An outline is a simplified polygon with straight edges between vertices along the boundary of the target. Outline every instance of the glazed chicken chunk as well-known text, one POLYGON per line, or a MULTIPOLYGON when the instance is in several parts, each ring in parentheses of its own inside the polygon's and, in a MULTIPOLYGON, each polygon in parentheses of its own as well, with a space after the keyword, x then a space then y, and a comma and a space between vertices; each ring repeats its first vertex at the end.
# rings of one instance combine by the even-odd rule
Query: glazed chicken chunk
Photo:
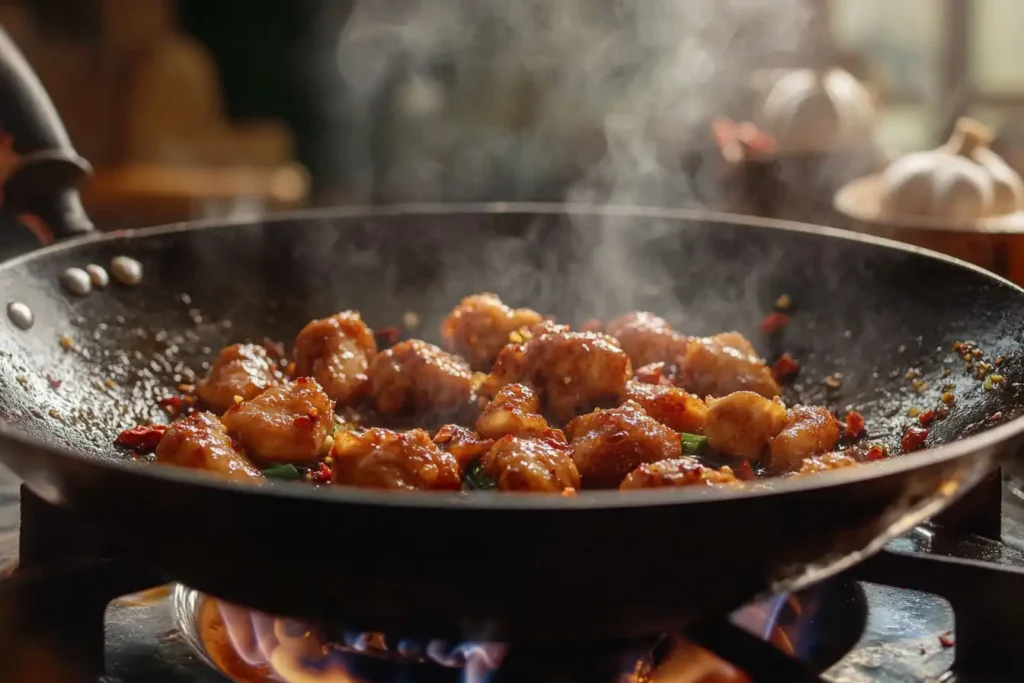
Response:
POLYGON ((560 492, 570 489, 577 490, 581 483, 580 474, 571 456, 569 447, 562 432, 550 429, 547 434, 527 437, 505 436, 497 440, 489 451, 481 460, 481 472, 495 481, 498 489, 503 491, 560 492))
POLYGON ((258 469, 250 462, 241 449, 226 432, 224 426, 217 417, 207 412, 197 412, 175 422, 168 427, 156 449, 155 456, 157 462, 189 468, 206 470, 235 481, 263 482, 264 478, 258 469))
POLYGON ((751 391, 769 399, 781 393, 779 386, 772 376, 771 371, 746 338, 736 332, 729 332, 706 338, 691 339, 679 364, 679 385, 700 396, 710 395, 718 397, 738 391, 751 391))
POLYGON ((566 426, 566 434, 571 439, 572 457, 587 488, 616 488, 628 474, 642 464, 675 458, 681 455, 680 437, 675 431, 653 419, 636 402, 628 401, 618 408, 599 410, 577 417, 566 426))
POLYGON ((707 398, 708 412, 703 434, 709 438, 709 446, 720 453, 751 459, 759 458, 786 423, 787 416, 785 406, 777 397, 770 400, 756 393, 748 391, 739 391, 720 398, 707 398))
POLYGON ((482 437, 471 429, 454 424, 448 424, 441 427, 433 438, 433 442, 452 455, 462 469, 490 450, 494 443, 493 439, 482 437))
POLYGON ((214 361, 207 376, 196 385, 196 395, 204 405, 221 414, 235 405, 235 397, 239 396, 244 400, 250 400, 267 388, 280 382, 280 373, 264 347, 253 344, 235 344, 223 348, 214 361))
POLYGON ((674 362, 676 357, 685 355, 687 345, 687 338, 675 332, 666 320, 652 313, 639 311, 630 313, 615 320, 608 324, 607 330, 609 334, 616 338, 620 346, 629 357, 634 367, 638 367, 658 362, 674 362))
POLYGON ((806 458, 802 462, 798 474, 813 474, 852 466, 857 464, 856 460, 848 455, 840 452, 834 452, 819 456, 806 458))
POLYGON ((703 465, 695 457, 683 456, 678 458, 643 464, 631 472, 622 483, 619 488, 623 490, 651 488, 692 486, 699 485, 707 486, 730 485, 740 483, 729 467, 716 469, 703 465))
POLYGON ((578 413, 593 407, 613 403, 623 391, 632 374, 632 367, 628 357, 611 337, 600 333, 570 331, 568 327, 549 323, 543 323, 531 329, 522 343, 509 344, 500 353, 487 384, 493 390, 512 383, 522 383, 534 389, 540 398, 543 411, 563 423, 578 413))
POLYGON ((368 381, 367 369, 377 352, 377 346, 372 331, 364 324, 358 312, 346 311, 329 317, 311 321, 297 335, 294 345, 295 372, 297 376, 310 376, 317 380, 329 397, 340 405, 347 405, 364 392, 368 381))
POLYGON ((509 335, 516 330, 530 327, 542 321, 542 315, 529 309, 512 309, 505 305, 496 294, 482 293, 464 298, 441 323, 441 335, 446 349, 467 359, 473 369, 486 371, 490 369, 501 350, 509 341, 509 335))
POLYGON ((421 490, 459 490, 461 486, 460 468, 455 458, 432 441, 425 431, 417 428, 403 433, 380 428, 372 428, 363 432, 340 431, 336 433, 332 452, 332 481, 338 484, 367 488, 421 490))
POLYGON ((525 385, 514 383, 502 387, 481 413, 476 422, 477 431, 482 436, 494 439, 498 439, 506 435, 520 435, 539 434, 548 430, 549 426, 545 418, 539 414, 540 402, 534 391, 525 385))
POLYGON ((468 403, 473 390, 473 374, 465 361, 431 344, 418 340, 408 340, 399 343, 377 355, 370 366, 370 393, 377 411, 383 414, 396 414, 406 412, 426 413, 442 413, 456 409, 468 403))
POLYGON ((633 401, 643 407, 649 416, 676 431, 694 433, 699 433, 704 427, 707 417, 707 407, 704 401, 680 388, 668 385, 645 383, 634 379, 629 381, 622 397, 623 401, 633 401))
POLYGON ((333 403, 314 379, 302 377, 290 383, 271 387, 252 400, 235 405, 223 416, 223 422, 229 434, 241 443, 249 455, 259 460, 282 463, 303 463, 316 460, 323 456, 328 438, 332 433, 334 425, 333 403))
POLYGON ((771 444, 769 468, 776 472, 785 472, 800 469, 804 458, 825 454, 833 450, 840 438, 840 430, 839 423, 825 407, 798 405, 789 410, 784 427, 771 444))

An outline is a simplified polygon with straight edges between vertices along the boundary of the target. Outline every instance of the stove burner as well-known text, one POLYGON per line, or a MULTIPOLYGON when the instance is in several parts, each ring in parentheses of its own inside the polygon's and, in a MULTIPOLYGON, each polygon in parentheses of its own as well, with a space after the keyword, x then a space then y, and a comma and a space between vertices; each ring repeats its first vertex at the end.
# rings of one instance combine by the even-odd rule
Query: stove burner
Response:
MULTIPOLYGON (((386 634, 317 627, 231 605, 179 585, 173 595, 176 623, 190 646, 209 664, 236 681, 294 683, 377 683, 381 681, 486 683, 565 681, 632 683, 749 683, 747 674, 678 633, 631 642, 549 646, 475 642, 461 643, 390 637, 386 634)), ((798 596, 783 595, 743 608, 730 619, 753 637, 771 642, 783 657, 798 655, 819 673, 836 661, 854 644, 863 627, 865 615, 864 601, 858 590, 850 584, 824 584, 798 596)))

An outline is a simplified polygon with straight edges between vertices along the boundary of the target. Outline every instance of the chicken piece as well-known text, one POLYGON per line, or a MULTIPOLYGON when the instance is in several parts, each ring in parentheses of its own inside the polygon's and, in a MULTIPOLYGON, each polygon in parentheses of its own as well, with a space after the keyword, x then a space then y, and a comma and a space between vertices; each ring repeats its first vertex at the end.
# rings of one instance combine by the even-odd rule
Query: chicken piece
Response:
POLYGON ((770 369, 758 355, 749 341, 737 332, 728 332, 708 338, 691 339, 679 363, 679 375, 677 383, 700 396, 721 396, 740 391, 751 391, 770 399, 781 393, 779 386, 772 376, 770 369))
POLYGON ((311 321, 299 332, 294 343, 295 376, 311 376, 319 382, 328 396, 342 406, 349 404, 365 391, 368 381, 367 371, 371 361, 378 351, 373 333, 362 320, 358 312, 345 311, 329 317, 311 321))
POLYGON ((798 473, 802 475, 818 473, 852 466, 857 464, 856 460, 850 456, 840 452, 832 452, 820 456, 805 458, 802 462, 798 473))
POLYGON ((666 320, 652 313, 639 311, 630 313, 615 320, 608 324, 607 332, 618 340, 619 345, 628 355, 634 367, 639 367, 658 362, 672 363, 676 357, 684 355, 687 347, 687 338, 675 332, 666 320))
POLYGON ((570 489, 576 490, 580 487, 581 479, 564 436, 559 430, 549 430, 546 435, 519 437, 508 435, 499 439, 481 460, 481 472, 495 481, 498 489, 503 491, 560 492, 570 489))
POLYGON ((571 332, 568 327, 549 323, 543 323, 530 329, 522 343, 509 344, 500 352, 487 385, 491 391, 512 383, 522 383, 531 387, 538 393, 543 410, 559 421, 567 421, 583 410, 611 403, 622 393, 632 374, 632 367, 628 357, 611 337, 597 333, 571 332))
POLYGON ((235 404, 235 396, 239 396, 244 400, 252 399, 268 387, 279 383, 281 378, 280 373, 264 347, 253 344, 234 344, 223 348, 213 363, 207 376, 196 385, 196 395, 204 405, 219 413, 225 412, 235 404))
POLYGON ((759 458, 771 441, 784 428, 787 416, 785 406, 777 397, 770 400, 752 391, 737 391, 721 398, 708 397, 707 401, 708 411, 703 434, 709 438, 709 446, 714 450, 724 454, 751 459, 759 458))
POLYGON ((336 433, 332 452, 332 481, 338 484, 369 488, 419 490, 459 490, 461 486, 460 467, 455 457, 433 442, 425 431, 417 428, 403 433, 380 428, 373 428, 362 432, 340 431, 336 433))
POLYGON ((175 422, 168 427, 155 452, 156 461, 164 464, 209 471, 231 480, 261 483, 265 481, 260 471, 250 462, 241 449, 226 432, 224 426, 216 416, 207 412, 197 412, 175 422))
POLYGON ((441 427, 433 438, 433 442, 441 447, 453 456, 461 468, 465 468, 472 462, 487 452, 494 443, 493 439, 485 438, 470 429, 454 424, 448 424, 441 427))
POLYGON ((550 428, 546 420, 540 413, 540 402, 533 390, 523 384, 510 384, 501 388, 495 395, 493 399, 482 411, 476 422, 477 431, 483 436, 494 439, 498 439, 506 435, 525 435, 542 433, 550 428))
POLYGON ((259 460, 283 463, 303 463, 317 460, 324 455, 326 441, 333 431, 334 423, 333 403, 314 379, 303 377, 290 383, 271 387, 252 400, 235 405, 223 416, 223 423, 229 433, 242 444, 248 454, 259 460))
POLYGON ((626 389, 620 400, 625 401, 633 401, 641 405, 649 416, 676 431, 694 433, 698 433, 703 429, 707 416, 707 407, 704 401, 680 388, 667 385, 648 384, 633 379, 628 382, 626 389))
POLYGON ((587 488, 616 488, 628 474, 642 464, 675 458, 682 454, 679 434, 647 415, 643 408, 635 402, 628 401, 618 408, 595 411, 575 418, 566 427, 566 434, 571 439, 572 457, 587 488))
POLYGON ((831 451, 839 441, 840 433, 839 423, 825 407, 798 405, 789 410, 784 427, 771 443, 769 468, 776 472, 785 472, 799 469, 804 458, 820 455, 831 451))
POLYGON ((685 456, 678 458, 640 465, 628 475, 619 488, 623 490, 701 485, 713 486, 738 484, 740 482, 729 467, 723 467, 719 470, 703 465, 696 458, 685 456))
POLYGON ((419 340, 406 340, 378 354, 370 366, 370 391, 376 410, 383 414, 396 414, 409 411, 420 413, 443 413, 460 407, 468 403, 473 389, 473 374, 465 361, 430 344, 419 340))
POLYGON ((496 294, 482 293, 464 298, 441 323, 441 334, 445 348, 467 359, 473 368, 479 370, 489 370, 500 352, 509 341, 509 335, 514 331, 532 326, 542 321, 543 317, 531 309, 512 309, 505 305, 496 294))

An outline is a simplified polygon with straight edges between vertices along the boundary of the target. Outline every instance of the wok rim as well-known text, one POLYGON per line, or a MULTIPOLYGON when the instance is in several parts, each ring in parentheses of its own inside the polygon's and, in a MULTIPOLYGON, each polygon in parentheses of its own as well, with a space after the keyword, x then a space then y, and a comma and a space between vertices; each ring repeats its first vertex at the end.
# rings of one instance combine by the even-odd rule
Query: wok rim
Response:
MULTIPOLYGON (((687 487, 645 491, 583 490, 573 497, 514 493, 386 491, 336 486, 316 487, 300 482, 275 481, 272 486, 245 486, 193 470, 90 456, 67 447, 50 445, 0 419, 0 440, 77 461, 87 466, 113 470, 129 476, 140 475, 240 495, 376 506, 444 508, 474 510, 575 510, 629 508, 691 504, 740 498, 768 496, 853 485, 945 463, 995 448, 1024 433, 1024 415, 969 437, 948 444, 853 467, 823 472, 811 477, 777 477, 760 480, 750 486, 705 488, 687 487)), ((0 264, 0 272, 88 243, 112 242, 211 229, 226 229, 278 222, 411 216, 532 214, 537 215, 569 215, 716 222, 794 233, 821 235, 830 239, 863 243, 938 260, 973 271, 1024 296, 1024 289, 1000 276, 955 257, 886 238, 807 223, 691 208, 673 208, 637 205, 607 205, 493 202, 489 203, 422 203, 379 206, 351 206, 272 213, 259 218, 209 219, 83 235, 8 259, 0 264)))

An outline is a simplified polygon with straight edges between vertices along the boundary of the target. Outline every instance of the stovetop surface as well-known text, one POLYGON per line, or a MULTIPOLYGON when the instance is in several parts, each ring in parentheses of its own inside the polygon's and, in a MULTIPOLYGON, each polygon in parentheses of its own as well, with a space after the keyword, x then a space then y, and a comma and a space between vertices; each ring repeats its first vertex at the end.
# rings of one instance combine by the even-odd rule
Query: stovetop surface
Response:
MULTIPOLYGON (((954 629, 953 612, 948 602, 934 595, 860 582, 868 607, 867 625, 859 644, 823 676, 826 680, 844 683, 876 682, 881 683, 932 680, 966 683, 1019 680, 1013 676, 980 679, 947 673, 952 665, 955 651, 948 634, 954 629)), ((226 680, 192 651, 175 627, 172 601, 168 595, 144 601, 118 600, 109 606, 106 619, 106 654, 108 682, 212 683, 226 680)), ((1024 568, 1024 554, 1016 548, 1024 546, 1024 518, 1004 513, 1004 539, 1010 544, 996 544, 982 539, 965 541, 977 545, 964 551, 971 555, 1002 564, 1024 568)), ((10 475, 0 471, 0 568, 17 556, 19 518, 19 483, 10 475)), ((932 550, 930 531, 918 530, 892 543, 892 548, 902 550, 932 550)), ((944 548, 940 551, 955 555, 960 550, 944 548)))

